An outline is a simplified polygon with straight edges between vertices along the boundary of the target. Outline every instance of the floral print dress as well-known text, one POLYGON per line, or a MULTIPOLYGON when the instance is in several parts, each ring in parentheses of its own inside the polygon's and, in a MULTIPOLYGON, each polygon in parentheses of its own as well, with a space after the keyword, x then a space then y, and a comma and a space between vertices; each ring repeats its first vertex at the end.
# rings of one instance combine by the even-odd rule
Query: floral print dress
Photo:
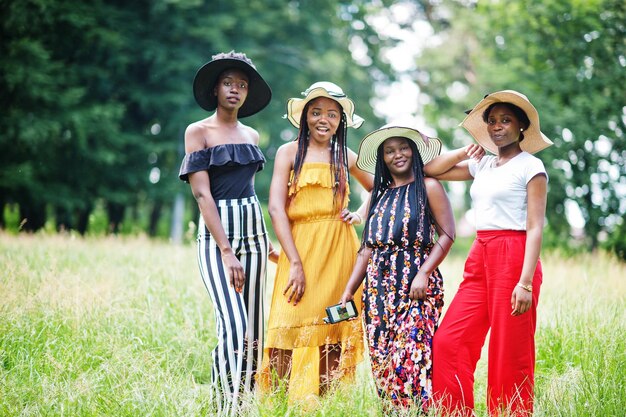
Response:
MULTIPOLYGON (((418 225, 425 214, 419 212, 413 183, 399 187, 385 190, 368 222, 365 244, 373 250, 369 260, 363 294, 365 327, 373 373, 379 395, 390 400, 395 407, 406 408, 417 404, 425 411, 432 392, 432 340, 443 306, 443 280, 438 268, 429 277, 427 298, 423 300, 410 300, 409 295, 410 287, 413 279, 430 252, 433 243, 424 244, 418 225)), ((429 234, 429 242, 434 242, 434 228, 431 223, 424 231, 429 234)))

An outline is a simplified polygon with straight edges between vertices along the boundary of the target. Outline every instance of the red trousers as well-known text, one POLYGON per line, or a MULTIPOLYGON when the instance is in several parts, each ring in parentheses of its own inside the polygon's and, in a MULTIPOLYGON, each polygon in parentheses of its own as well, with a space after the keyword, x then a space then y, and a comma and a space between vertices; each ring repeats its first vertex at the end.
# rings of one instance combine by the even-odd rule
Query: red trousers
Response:
POLYGON ((542 278, 541 262, 537 263, 533 279, 532 308, 521 316, 512 316, 511 295, 521 275, 525 250, 526 235, 525 231, 478 231, 465 265, 463 280, 434 337, 433 346, 433 399, 441 404, 445 411, 471 417, 474 406, 474 373, 487 333, 491 329, 488 352, 488 377, 487 402, 490 415, 499 415, 503 410, 509 416, 527 416, 532 414, 533 393, 534 383, 536 311, 542 278))

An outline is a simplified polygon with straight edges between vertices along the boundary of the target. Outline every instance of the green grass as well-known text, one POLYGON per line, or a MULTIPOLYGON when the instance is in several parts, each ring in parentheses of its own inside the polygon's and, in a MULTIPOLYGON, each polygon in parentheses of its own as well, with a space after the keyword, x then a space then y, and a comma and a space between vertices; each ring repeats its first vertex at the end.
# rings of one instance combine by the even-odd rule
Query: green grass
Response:
MULTIPOLYGON (((0 234, 0 416, 195 416, 212 415, 212 403, 208 387, 210 376, 210 351, 215 343, 213 315, 208 296, 199 277, 194 245, 175 246, 142 238, 81 238, 74 235, 18 235, 0 234)), ((543 256, 545 274, 538 314, 536 416, 623 416, 626 409, 626 329, 625 318, 626 266, 602 253, 567 259, 555 252, 543 256)), ((313 407, 289 406, 284 393, 279 392, 269 398, 251 398, 247 400, 248 414, 254 416, 382 416, 367 366, 358 369, 357 383, 339 388, 313 407)), ((446 300, 450 301, 459 282, 463 265, 463 255, 453 255, 442 267, 446 282, 446 300)), ((487 363, 482 358, 477 371, 476 397, 479 415, 485 415, 484 398, 487 363)))

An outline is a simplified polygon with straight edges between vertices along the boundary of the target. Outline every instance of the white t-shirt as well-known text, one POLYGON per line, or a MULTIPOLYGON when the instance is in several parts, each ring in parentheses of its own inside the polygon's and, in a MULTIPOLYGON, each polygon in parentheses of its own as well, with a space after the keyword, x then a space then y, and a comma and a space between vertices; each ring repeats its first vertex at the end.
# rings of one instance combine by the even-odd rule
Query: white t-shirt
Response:
POLYGON ((469 161, 469 172, 474 178, 470 190, 475 216, 475 225, 477 230, 526 230, 527 206, 527 184, 534 177, 539 174, 547 175, 545 168, 541 160, 526 152, 522 152, 501 166, 496 167, 496 156, 484 156, 479 162, 469 161))

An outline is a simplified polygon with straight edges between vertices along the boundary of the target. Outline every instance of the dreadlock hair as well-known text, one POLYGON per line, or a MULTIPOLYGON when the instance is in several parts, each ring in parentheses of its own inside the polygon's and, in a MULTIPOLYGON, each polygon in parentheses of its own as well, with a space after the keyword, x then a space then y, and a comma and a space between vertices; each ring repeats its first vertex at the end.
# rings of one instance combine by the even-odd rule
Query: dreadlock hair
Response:
MULTIPOLYGON (((433 223, 434 218, 431 213, 424 181, 424 176, 423 169, 424 165, 420 154, 414 141, 404 138, 412 150, 412 168, 414 179, 414 189, 415 207, 417 208, 418 222, 417 230, 423 237, 422 244, 426 246, 430 245, 431 241, 430 227, 433 223)), ((384 141, 378 146, 374 178, 374 182, 367 214, 362 235, 362 248, 367 240, 368 226, 370 219, 374 213, 374 209, 382 196, 385 190, 389 188, 393 179, 389 170, 384 161, 383 149, 384 141)))
MULTIPOLYGON (((331 139, 331 150, 330 167, 331 175, 334 181, 333 190, 333 207, 341 209, 347 192, 347 187, 350 177, 348 166, 347 137, 347 123, 346 116, 340 104, 341 120, 336 132, 331 139)), ((293 170, 294 174, 292 182, 293 187, 297 182, 308 150, 310 138, 309 137, 310 133, 307 121, 307 114, 311 101, 309 101, 303 109, 300 120, 300 128, 296 140, 298 144, 293 170)))

